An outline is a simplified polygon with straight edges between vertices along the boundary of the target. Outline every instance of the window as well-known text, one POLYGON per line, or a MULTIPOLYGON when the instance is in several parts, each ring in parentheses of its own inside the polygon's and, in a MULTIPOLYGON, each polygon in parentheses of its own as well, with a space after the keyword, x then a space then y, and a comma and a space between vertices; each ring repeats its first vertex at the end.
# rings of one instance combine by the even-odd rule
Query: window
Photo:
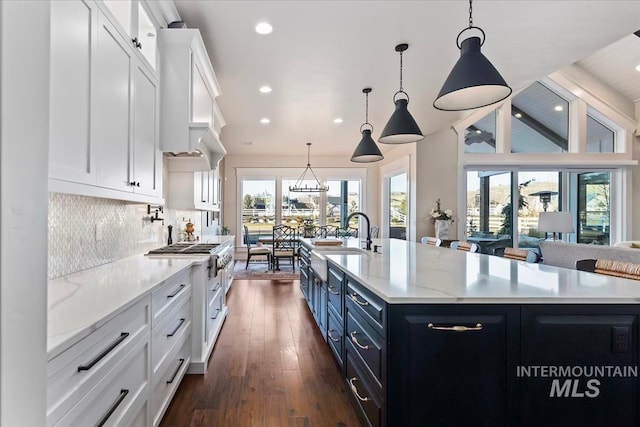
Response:
POLYGON ((511 153, 529 153, 568 152, 569 103, 564 99, 540 83, 536 82, 522 91, 512 99, 511 116, 511 153))
POLYGON ((327 192, 325 224, 342 229, 348 215, 354 212, 360 211, 360 182, 356 180, 328 181, 329 191, 327 192))
POLYGON ((578 216, 577 239, 577 243, 582 243, 606 245, 610 244, 610 172, 592 172, 590 173, 580 173, 576 174, 577 188, 577 212, 578 216))
POLYGON ((518 213, 518 246, 521 248, 531 249, 539 253, 539 242, 546 237, 544 233, 537 232, 539 213, 549 211, 557 211, 561 210, 559 184, 560 174, 556 171, 551 172, 547 171, 527 171, 518 173, 518 188, 520 195, 520 199, 518 213))
POLYGON ((464 140, 464 151, 467 153, 494 153, 496 150, 496 112, 495 110, 465 129, 464 140))
MULTIPOLYGON (((296 185, 296 180, 288 180, 284 179, 281 181, 282 185, 282 223, 294 227, 305 225, 319 225, 320 209, 319 210, 320 198, 320 193, 294 192, 289 192, 289 187, 296 185)), ((312 181, 303 181, 302 185, 307 185, 312 187, 317 184, 312 181)))
POLYGON ((614 148, 615 134, 613 130, 610 129, 595 119, 591 115, 587 115, 587 132, 586 151, 592 153, 614 153, 614 148))
POLYGON ((407 236, 407 204, 408 196, 407 181, 408 177, 407 173, 400 173, 389 178, 389 228, 388 236, 391 238, 397 238, 406 240, 407 236))
MULTIPOLYGON (((276 180, 242 180, 242 225, 248 227, 251 241, 256 242, 259 235, 266 235, 272 233, 272 228, 275 223, 275 198, 276 180)), ((243 233, 244 229, 239 231, 243 233)))

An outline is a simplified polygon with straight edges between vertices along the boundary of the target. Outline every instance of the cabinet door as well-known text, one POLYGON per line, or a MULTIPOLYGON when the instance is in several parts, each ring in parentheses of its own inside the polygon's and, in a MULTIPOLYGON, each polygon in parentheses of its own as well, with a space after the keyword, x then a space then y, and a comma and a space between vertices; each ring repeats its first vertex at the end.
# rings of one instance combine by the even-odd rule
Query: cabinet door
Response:
POLYGON ((137 25, 137 36, 139 44, 139 49, 143 57, 151 66, 154 70, 157 69, 157 36, 158 30, 142 2, 138 2, 137 25))
POLYGON ((96 151, 97 185, 118 190, 126 190, 131 191, 133 179, 131 172, 131 148, 132 136, 130 124, 132 120, 131 105, 131 80, 133 56, 131 48, 104 16, 100 16, 98 32, 98 47, 95 71, 96 78, 95 89, 95 117, 92 135, 96 151))
POLYGON ((51 2, 50 113, 50 124, 49 177, 58 179, 88 184, 95 184, 95 165, 91 150, 91 65, 95 44, 91 44, 95 37, 97 26, 97 11, 93 3, 82 1, 51 2))
POLYGON ((200 66, 196 63, 194 63, 193 71, 192 103, 191 120, 194 122, 209 123, 211 127, 213 124, 213 100, 205 83, 200 66))
MULTIPOLYGON (((513 425, 508 420, 508 384, 513 375, 508 358, 507 327, 507 316, 502 314, 470 314, 404 314, 392 317, 392 329, 389 335, 392 353, 387 365, 393 370, 389 376, 390 400, 389 419, 394 421, 394 425, 472 426, 488 426, 492 427, 513 425)), ((456 311, 465 312, 459 306, 456 311)))
POLYGON ((134 102, 134 135, 133 176, 136 183, 134 192, 153 196, 161 197, 161 153, 159 149, 158 126, 158 81, 137 62, 135 67, 134 102))
POLYGON ((617 367, 622 370, 630 366, 637 368, 637 317, 631 312, 608 313, 606 308, 573 307, 560 306, 549 308, 524 307, 522 311, 522 354, 521 369, 536 366, 578 368, 569 374, 520 373, 522 426, 554 425, 638 426, 638 399, 637 378, 629 375, 599 375, 594 369, 598 367, 617 367))

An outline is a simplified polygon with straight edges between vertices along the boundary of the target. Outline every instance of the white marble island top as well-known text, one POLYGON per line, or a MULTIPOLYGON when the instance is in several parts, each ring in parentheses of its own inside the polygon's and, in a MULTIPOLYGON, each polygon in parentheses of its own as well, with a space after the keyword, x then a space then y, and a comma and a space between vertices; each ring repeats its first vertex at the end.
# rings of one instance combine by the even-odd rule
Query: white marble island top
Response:
MULTIPOLYGON (((378 245, 380 253, 338 253, 324 252, 326 258, 351 275, 386 302, 394 304, 455 303, 482 303, 521 304, 526 303, 609 304, 640 303, 640 283, 636 281, 550 266, 523 262, 487 255, 454 250, 395 239, 374 239, 374 245, 378 245)), ((361 242, 355 239, 349 239, 344 246, 361 247, 361 242)))
POLYGON ((126 258, 56 279, 48 281, 48 304, 47 347, 48 361, 59 354, 71 345, 87 335, 137 302, 156 286, 194 264, 208 261, 209 256, 169 257, 146 256, 141 254, 126 258))

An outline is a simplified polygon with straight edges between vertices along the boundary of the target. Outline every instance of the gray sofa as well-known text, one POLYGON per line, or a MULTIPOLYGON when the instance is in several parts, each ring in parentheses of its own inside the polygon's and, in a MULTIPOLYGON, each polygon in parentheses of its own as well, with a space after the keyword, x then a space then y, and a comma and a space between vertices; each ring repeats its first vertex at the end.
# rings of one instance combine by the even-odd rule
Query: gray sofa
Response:
POLYGON ((640 263, 640 249, 605 246, 601 245, 583 244, 567 243, 559 241, 541 241, 540 246, 544 264, 560 267, 575 269, 575 264, 577 260, 586 259, 607 259, 630 262, 640 263))

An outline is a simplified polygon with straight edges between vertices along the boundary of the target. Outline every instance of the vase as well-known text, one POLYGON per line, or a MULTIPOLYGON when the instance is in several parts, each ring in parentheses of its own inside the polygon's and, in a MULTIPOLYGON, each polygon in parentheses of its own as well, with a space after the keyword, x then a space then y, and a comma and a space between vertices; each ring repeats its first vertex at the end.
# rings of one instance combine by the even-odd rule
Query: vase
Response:
POLYGON ((448 239, 449 237, 449 229, 451 224, 451 220, 435 220, 435 237, 442 240, 443 239, 448 239))

